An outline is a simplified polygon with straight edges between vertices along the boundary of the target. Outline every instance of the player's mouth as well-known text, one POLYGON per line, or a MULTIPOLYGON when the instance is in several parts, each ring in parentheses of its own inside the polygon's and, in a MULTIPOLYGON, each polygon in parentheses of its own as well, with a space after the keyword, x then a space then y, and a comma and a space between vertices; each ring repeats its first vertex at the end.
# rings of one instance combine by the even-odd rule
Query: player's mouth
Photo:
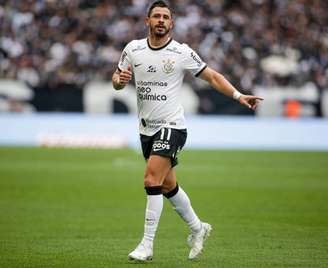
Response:
POLYGON ((155 25, 155 28, 162 29, 166 29, 166 27, 161 25, 157 25, 156 27, 155 25))

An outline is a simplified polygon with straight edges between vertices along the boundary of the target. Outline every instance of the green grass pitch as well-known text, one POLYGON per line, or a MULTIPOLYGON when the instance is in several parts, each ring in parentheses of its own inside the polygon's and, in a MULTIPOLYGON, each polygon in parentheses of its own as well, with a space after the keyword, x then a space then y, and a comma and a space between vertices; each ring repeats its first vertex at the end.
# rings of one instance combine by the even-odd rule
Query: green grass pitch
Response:
POLYGON ((143 267, 328 267, 328 152, 207 151, 185 150, 180 157, 180 164, 177 168, 178 180, 190 197, 194 208, 201 218, 214 226, 201 258, 193 262, 187 260, 189 250, 186 244, 188 229, 166 200, 154 248, 154 260, 149 264, 130 264, 126 256, 138 243, 142 235, 145 201, 143 182, 144 161, 139 153, 131 150, 59 149, 35 148, 9 148, 1 147, 0 155, 0 267, 143 267))

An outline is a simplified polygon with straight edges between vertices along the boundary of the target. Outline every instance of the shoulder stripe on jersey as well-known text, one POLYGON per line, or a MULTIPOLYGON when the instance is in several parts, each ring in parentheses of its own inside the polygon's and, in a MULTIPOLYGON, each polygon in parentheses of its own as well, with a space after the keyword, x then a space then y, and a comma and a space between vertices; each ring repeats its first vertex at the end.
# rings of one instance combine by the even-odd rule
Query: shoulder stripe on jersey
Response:
POLYGON ((199 71, 195 74, 195 77, 197 77, 206 69, 207 65, 206 63, 205 66, 199 71))
POLYGON ((159 50, 164 48, 169 45, 172 41, 174 39, 171 38, 167 43, 160 47, 155 47, 157 48, 151 47, 151 46, 149 42, 149 40, 147 37, 147 41, 148 47, 152 50, 159 50))

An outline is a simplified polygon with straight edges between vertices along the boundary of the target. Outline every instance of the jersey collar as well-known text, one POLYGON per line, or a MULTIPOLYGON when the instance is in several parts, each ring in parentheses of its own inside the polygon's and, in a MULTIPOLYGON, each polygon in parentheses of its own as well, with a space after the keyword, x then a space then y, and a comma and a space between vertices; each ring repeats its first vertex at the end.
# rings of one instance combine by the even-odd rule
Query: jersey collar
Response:
POLYGON ((173 39, 171 37, 169 41, 162 46, 161 47, 157 47, 155 48, 150 45, 149 40, 147 37, 147 41, 148 47, 152 50, 159 50, 164 48, 170 44, 171 43, 173 39))

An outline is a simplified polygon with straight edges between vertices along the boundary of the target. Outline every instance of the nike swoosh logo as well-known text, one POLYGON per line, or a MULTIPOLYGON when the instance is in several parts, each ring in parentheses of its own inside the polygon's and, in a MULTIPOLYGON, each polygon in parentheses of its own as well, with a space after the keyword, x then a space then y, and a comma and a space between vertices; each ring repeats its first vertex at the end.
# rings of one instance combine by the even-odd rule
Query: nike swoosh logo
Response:
POLYGON ((137 67, 143 64, 141 63, 139 64, 134 64, 134 67, 137 67))
POLYGON ((153 151, 160 151, 165 149, 167 148, 154 148, 153 151))

